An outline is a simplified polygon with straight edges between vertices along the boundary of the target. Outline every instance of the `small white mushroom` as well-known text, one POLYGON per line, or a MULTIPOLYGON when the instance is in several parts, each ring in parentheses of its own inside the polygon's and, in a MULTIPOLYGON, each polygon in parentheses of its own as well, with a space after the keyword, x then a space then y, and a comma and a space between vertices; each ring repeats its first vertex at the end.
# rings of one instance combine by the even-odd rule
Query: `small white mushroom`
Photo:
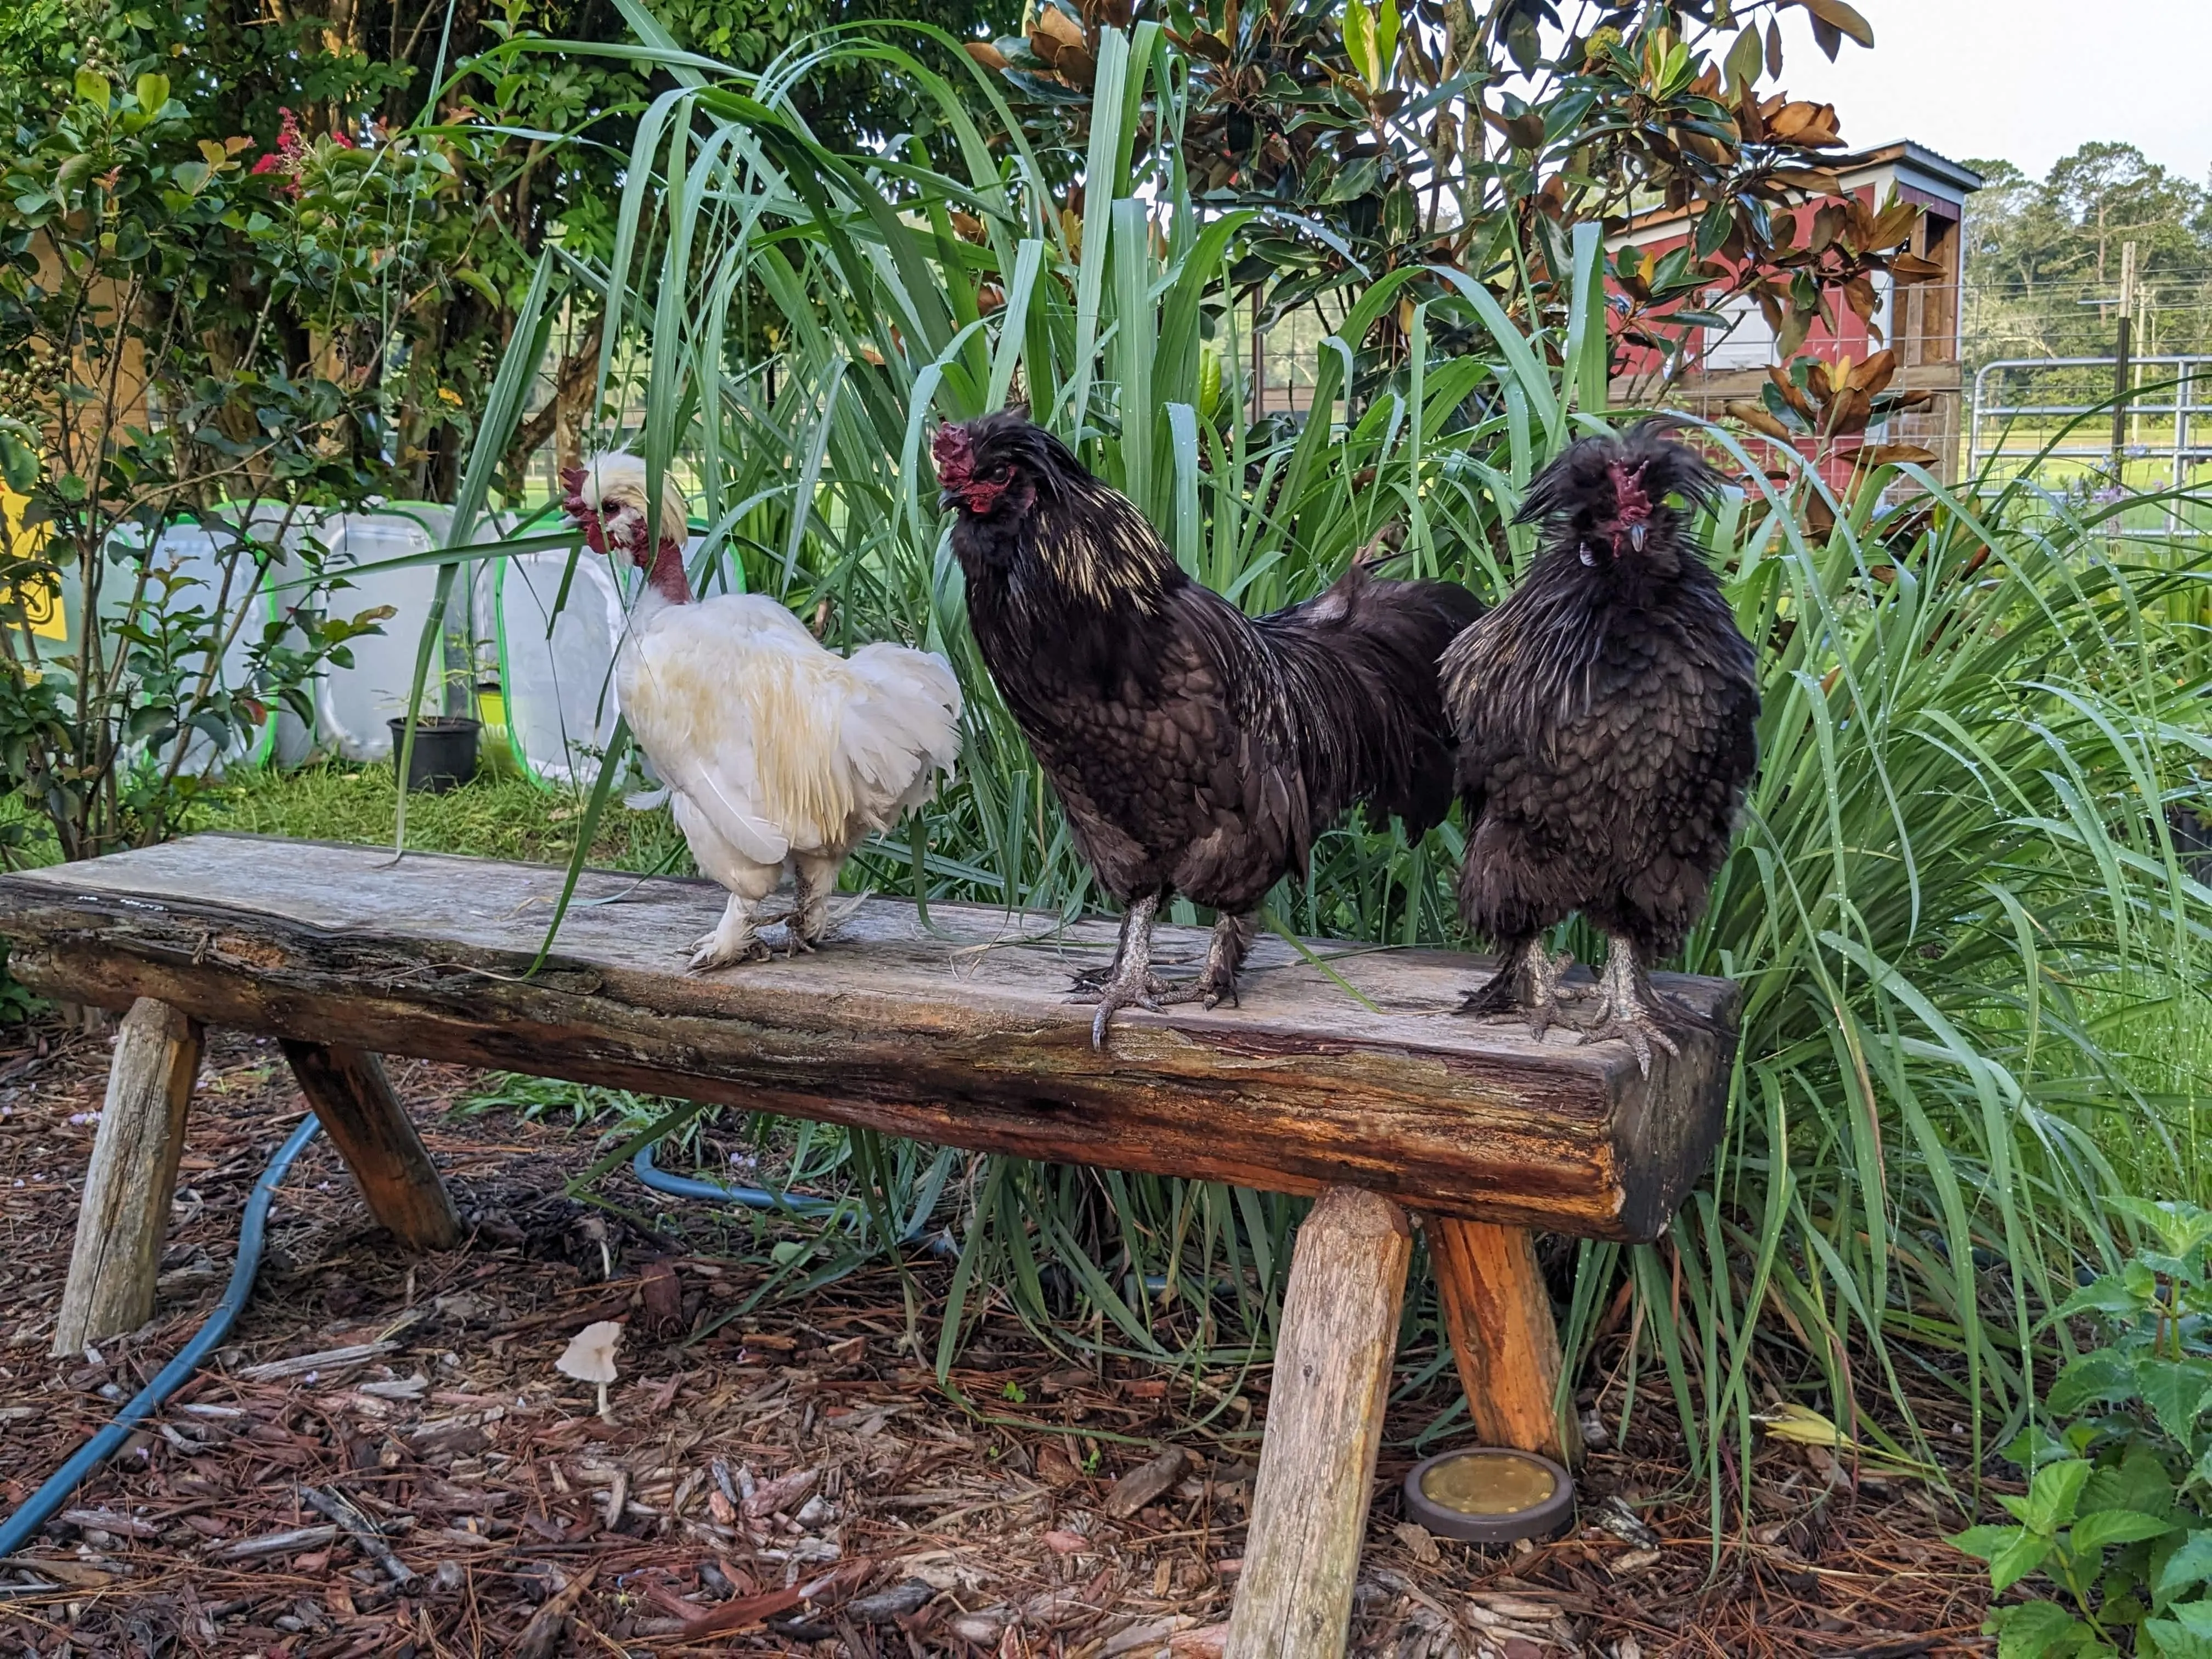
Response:
POLYGON ((588 1325, 578 1332, 556 1362, 557 1370, 568 1376, 597 1384, 599 1415, 612 1423, 606 1387, 618 1377, 614 1355, 622 1340, 624 1328, 619 1322, 602 1321, 588 1325))

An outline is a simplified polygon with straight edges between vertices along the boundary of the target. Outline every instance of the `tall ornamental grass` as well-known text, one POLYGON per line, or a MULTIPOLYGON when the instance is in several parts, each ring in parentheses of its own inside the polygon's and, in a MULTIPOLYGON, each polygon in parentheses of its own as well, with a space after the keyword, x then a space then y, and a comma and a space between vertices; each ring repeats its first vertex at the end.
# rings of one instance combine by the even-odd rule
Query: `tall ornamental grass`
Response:
MULTIPOLYGON (((1887 1401, 1862 1433, 1917 1441, 1913 1401, 1934 1396, 1990 1444, 2021 1420, 2062 1338, 2040 1322, 2076 1271, 2114 1260, 2113 1194, 2194 1184, 2197 1074, 2143 1063, 2183 1006, 2202 1030, 2207 893, 2178 863, 2165 811, 2207 760, 2193 604, 2209 575, 2202 544, 2162 544, 2141 558, 2119 507, 2053 501, 2020 480, 1979 494, 1886 468, 1856 483, 1817 539, 1796 506, 1824 484, 1710 432, 1753 483, 1708 529, 1763 666, 1762 765, 1740 839, 1683 965, 1740 979, 1747 998, 1725 1139, 1711 1177, 1658 1245, 1583 1244, 1561 1262, 1570 1351, 1630 1330, 1627 1397, 1669 1401, 1718 1498, 1724 1441, 1743 1451, 1773 1390, 1819 1393, 1838 1414, 1887 1401)), ((830 611, 837 642, 895 637, 945 653, 969 699, 962 775, 909 836, 866 848, 855 878, 915 896, 1077 913, 1099 903, 1039 772, 978 660, 925 453, 931 424, 996 409, 1015 394, 1147 511, 1190 572, 1255 611, 1313 594, 1387 521, 1405 524, 1408 566, 1501 592, 1534 550, 1510 515, 1533 471, 1604 416, 1606 351, 1595 229, 1577 235, 1571 313, 1544 324, 1516 272, 1394 271, 1365 287, 1321 356, 1317 410, 1338 399, 1375 319, 1396 310, 1410 349, 1383 391, 1340 421, 1252 422, 1227 270, 1253 215, 1196 210, 1177 153, 1182 82, 1153 24, 1103 39, 1082 217, 1063 213, 1007 110, 991 143, 969 112, 1000 94, 943 36, 834 31, 753 79, 678 51, 632 6, 647 56, 677 80, 640 118, 612 266, 568 273, 605 296, 610 364, 643 364, 641 450, 653 470, 678 467, 710 526, 699 574, 830 611), (865 156, 825 150, 792 107, 791 88, 825 65, 860 62, 910 79, 938 112, 935 128, 865 156), (1486 343, 1467 356, 1431 351, 1431 320, 1444 312, 1486 343), (776 347, 772 362, 737 363, 730 343, 758 328, 776 347), (1132 162, 1140 118, 1163 136, 1132 162)), ((1201 1407, 1225 1411, 1225 1376, 1268 1352, 1297 1203, 1218 1185, 975 1158, 945 1187, 964 1244, 937 1352, 942 1366, 991 1299, 1060 1342, 1085 1342, 1188 1371, 1201 1407)), ((1461 940, 1449 888, 1462 841, 1449 823, 1419 847, 1346 824, 1322 839, 1310 883, 1273 896, 1283 927, 1400 945, 1461 940)), ((854 1136, 856 1201, 881 1239, 947 1167, 854 1136)), ((531 316, 501 383, 519 386, 544 343, 531 316)), ((617 790, 617 756, 582 830, 617 790)))

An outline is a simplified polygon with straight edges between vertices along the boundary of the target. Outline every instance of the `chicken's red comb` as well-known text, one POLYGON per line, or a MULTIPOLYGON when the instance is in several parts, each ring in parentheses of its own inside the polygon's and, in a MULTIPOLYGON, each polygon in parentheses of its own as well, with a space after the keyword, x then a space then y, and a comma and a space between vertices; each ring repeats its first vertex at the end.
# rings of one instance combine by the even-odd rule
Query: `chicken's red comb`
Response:
POLYGON ((955 489, 965 485, 972 477, 974 461, 973 441, 964 424, 949 422, 940 426, 933 441, 933 453, 941 486, 955 489))
POLYGON ((572 466, 561 471, 560 483, 565 494, 562 502, 563 510, 573 517, 579 517, 590 509, 582 496, 586 475, 582 466, 572 466))
POLYGON ((1644 483, 1644 462, 1639 461, 1627 466, 1615 460, 1607 465, 1615 495, 1615 517, 1621 524, 1632 525, 1648 521, 1654 507, 1644 483))

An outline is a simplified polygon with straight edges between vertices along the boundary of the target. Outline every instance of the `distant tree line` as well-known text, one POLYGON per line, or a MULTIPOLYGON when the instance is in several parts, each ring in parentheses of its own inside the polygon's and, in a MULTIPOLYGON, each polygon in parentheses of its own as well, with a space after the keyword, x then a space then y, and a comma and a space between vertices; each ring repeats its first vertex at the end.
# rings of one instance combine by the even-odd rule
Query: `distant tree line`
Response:
POLYGON ((2100 356, 2114 349, 2126 248, 2133 243, 2136 353, 2185 354, 2212 351, 2212 190, 2150 160, 2131 144, 2092 142, 2057 162, 2040 181, 2006 161, 1980 160, 1966 163, 1985 177, 1985 187, 1968 198, 1966 223, 1964 349, 1970 368, 1998 357, 2100 356))

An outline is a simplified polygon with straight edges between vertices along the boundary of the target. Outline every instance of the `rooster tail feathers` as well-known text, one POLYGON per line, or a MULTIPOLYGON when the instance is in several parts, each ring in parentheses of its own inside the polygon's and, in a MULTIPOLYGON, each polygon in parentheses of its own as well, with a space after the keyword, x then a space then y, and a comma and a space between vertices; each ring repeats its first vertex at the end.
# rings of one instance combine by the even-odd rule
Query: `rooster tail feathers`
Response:
POLYGON ((1453 639, 1481 613, 1480 603, 1468 589, 1448 581, 1380 579, 1356 561, 1331 588, 1312 600, 1261 621, 1280 648, 1291 700, 1318 790, 1317 823, 1332 818, 1354 802, 1365 803, 1371 822, 1398 816, 1415 839, 1447 815, 1453 791, 1453 748, 1439 689, 1438 660, 1453 639))

